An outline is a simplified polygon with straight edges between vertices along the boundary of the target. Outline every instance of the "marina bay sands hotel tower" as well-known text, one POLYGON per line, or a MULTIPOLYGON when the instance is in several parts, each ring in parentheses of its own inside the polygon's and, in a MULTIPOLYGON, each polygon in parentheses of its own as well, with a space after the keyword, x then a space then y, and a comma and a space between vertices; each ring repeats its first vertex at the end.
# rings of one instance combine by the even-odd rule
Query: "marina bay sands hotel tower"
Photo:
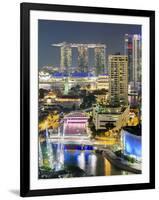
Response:
POLYGON ((83 44, 71 43, 61 42, 63 43, 53 44, 51 45, 55 47, 60 47, 60 71, 62 72, 66 71, 70 72, 70 71, 72 64, 72 48, 77 48, 78 55, 77 59, 78 63, 77 71, 82 72, 89 72, 92 67, 90 69, 89 62, 89 53, 88 49, 91 48, 95 49, 94 50, 94 71, 96 75, 103 74, 106 72, 106 45, 104 44, 83 44))

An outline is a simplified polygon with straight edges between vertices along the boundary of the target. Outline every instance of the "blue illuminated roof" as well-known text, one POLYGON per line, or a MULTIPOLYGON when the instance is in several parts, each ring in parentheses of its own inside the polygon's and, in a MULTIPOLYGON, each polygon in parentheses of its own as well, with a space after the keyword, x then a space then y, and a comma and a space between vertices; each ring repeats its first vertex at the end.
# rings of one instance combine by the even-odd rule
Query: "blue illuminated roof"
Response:
POLYGON ((68 77, 68 76, 76 78, 80 78, 91 77, 95 76, 91 73, 83 72, 76 72, 72 73, 69 75, 66 73, 58 72, 54 72, 56 73, 52 74, 52 77, 59 78, 68 77))
POLYGON ((93 75, 93 74, 85 72, 75 72, 71 74, 71 77, 80 77, 78 78, 87 77, 92 77, 93 75))
POLYGON ((53 77, 60 78, 66 77, 69 76, 65 73, 59 72, 54 72, 56 73, 52 74, 53 77))

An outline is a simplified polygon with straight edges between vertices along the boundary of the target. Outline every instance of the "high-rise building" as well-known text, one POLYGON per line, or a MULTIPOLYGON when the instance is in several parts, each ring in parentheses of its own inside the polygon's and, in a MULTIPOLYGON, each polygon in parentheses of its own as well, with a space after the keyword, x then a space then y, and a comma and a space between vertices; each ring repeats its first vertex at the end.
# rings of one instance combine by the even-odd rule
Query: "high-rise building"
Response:
POLYGON ((109 55, 108 57, 108 61, 109 79, 109 92, 110 98, 109 96, 110 105, 113 106, 127 105, 128 103, 128 57, 124 55, 109 55))
POLYGON ((105 57, 106 57, 105 52, 105 47, 99 46, 100 47, 95 47, 94 50, 95 68, 95 71, 96 75, 103 74, 106 72, 106 68, 105 57))
POLYGON ((60 62, 60 66, 61 72, 67 71, 67 72, 71 73, 75 71, 84 72, 89 73, 87 72, 92 72, 98 76, 99 75, 104 74, 107 72, 106 69, 106 45, 104 44, 99 44, 101 43, 95 44, 71 43, 61 42, 63 43, 52 44, 52 46, 56 47, 60 47, 61 51, 60 62), (72 48, 77 48, 78 56, 78 69, 77 69, 73 66, 72 65, 72 58, 76 58, 75 54, 73 52, 72 48), (90 66, 89 65, 89 54, 88 50, 91 49, 89 48, 94 49, 94 67, 90 66))
POLYGON ((133 61, 132 56, 133 52, 132 54, 133 49, 132 40, 132 35, 129 34, 125 34, 124 43, 125 41, 124 50, 124 54, 128 56, 128 81, 129 83, 133 81, 133 61))
POLYGON ((132 40, 133 48, 133 57, 132 55, 133 61, 133 67, 134 81, 137 82, 141 82, 141 36, 139 35, 135 35, 137 34, 133 35, 133 42, 132 40))
POLYGON ((81 72, 88 72, 88 45, 80 44, 82 45, 78 45, 77 50, 78 48, 78 70, 81 72))
POLYGON ((70 45, 64 42, 62 46, 61 47, 61 56, 60 67, 60 71, 63 72, 66 70, 69 72, 69 68, 71 67, 72 63, 72 49, 70 45))
POLYGON ((133 82, 134 86, 139 83, 141 83, 141 35, 137 34, 132 34, 134 35, 129 34, 125 34, 125 43, 124 52, 128 57, 128 80, 129 84, 133 82))

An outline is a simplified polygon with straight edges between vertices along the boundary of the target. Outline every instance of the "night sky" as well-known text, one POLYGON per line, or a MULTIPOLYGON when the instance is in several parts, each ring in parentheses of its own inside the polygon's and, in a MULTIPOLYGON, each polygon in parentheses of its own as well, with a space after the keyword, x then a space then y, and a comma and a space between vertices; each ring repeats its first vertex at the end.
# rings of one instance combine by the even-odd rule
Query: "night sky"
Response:
MULTIPOLYGON (((106 53, 107 55, 112 54, 119 52, 122 54, 124 53, 124 37, 125 33, 132 34, 141 34, 141 25, 112 24, 104 23, 82 22, 59 21, 49 20, 39 20, 38 27, 38 64, 39 68, 46 65, 52 65, 56 67, 60 65, 60 47, 52 47, 51 44, 56 43, 60 43, 64 41, 71 43, 103 43, 107 45, 106 53)), ((89 64, 93 66, 93 50, 89 50, 89 64)), ((78 51, 73 48, 73 66, 77 66, 77 59, 74 59, 78 51)))

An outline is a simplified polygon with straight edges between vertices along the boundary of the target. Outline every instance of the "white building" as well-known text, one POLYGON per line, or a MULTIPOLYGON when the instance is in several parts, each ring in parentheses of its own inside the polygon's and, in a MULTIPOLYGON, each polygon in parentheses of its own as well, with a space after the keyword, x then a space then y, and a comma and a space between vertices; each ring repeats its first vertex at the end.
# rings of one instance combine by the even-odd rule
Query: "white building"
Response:
POLYGON ((129 118, 129 107, 122 107, 124 108, 118 107, 114 107, 116 108, 110 107, 100 107, 97 106, 93 108, 93 120, 96 130, 101 130, 106 129, 106 126, 111 123, 113 126, 119 129, 123 126, 126 126, 129 118))
POLYGON ((48 72, 40 71, 39 74, 39 82, 51 81, 49 80, 51 80, 51 76, 48 72))

